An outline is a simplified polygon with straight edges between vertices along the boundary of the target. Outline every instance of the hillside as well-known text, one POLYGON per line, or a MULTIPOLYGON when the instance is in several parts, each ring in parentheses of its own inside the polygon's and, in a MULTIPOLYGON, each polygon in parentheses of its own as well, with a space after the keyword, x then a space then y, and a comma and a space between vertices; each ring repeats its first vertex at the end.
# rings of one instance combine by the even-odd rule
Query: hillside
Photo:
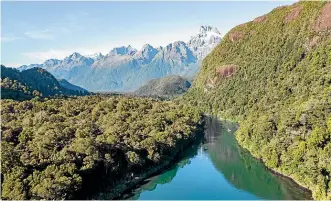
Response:
POLYGON ((172 97, 177 96, 184 93, 188 90, 191 85, 191 83, 187 80, 186 79, 179 76, 167 76, 169 77, 165 77, 158 79, 154 79, 150 81, 146 84, 141 87, 133 93, 139 96, 146 96, 167 97, 172 97))
POLYGON ((184 98, 193 106, 198 105, 207 112, 216 114, 224 118, 234 119, 240 122, 240 129, 236 132, 236 137, 240 144, 251 152, 254 156, 263 160, 268 167, 292 178, 300 184, 312 190, 314 199, 331 199, 331 38, 331 2, 299 2, 290 6, 281 7, 274 9, 270 13, 238 26, 225 35, 222 41, 204 60, 201 69, 192 87, 184 98))
POLYGON ((85 95, 89 92, 83 91, 72 90, 62 86, 61 85, 56 78, 45 70, 40 68, 32 68, 21 72, 16 69, 10 68, 6 68, 5 66, 1 66, 1 99, 10 99, 21 100, 30 99, 37 96, 40 97, 59 96, 66 95, 64 96, 73 95, 85 95))
POLYGON ((60 85, 61 86, 67 89, 73 90, 75 91, 88 92, 87 90, 83 88, 72 84, 67 81, 68 80, 62 79, 58 79, 58 81, 60 85))

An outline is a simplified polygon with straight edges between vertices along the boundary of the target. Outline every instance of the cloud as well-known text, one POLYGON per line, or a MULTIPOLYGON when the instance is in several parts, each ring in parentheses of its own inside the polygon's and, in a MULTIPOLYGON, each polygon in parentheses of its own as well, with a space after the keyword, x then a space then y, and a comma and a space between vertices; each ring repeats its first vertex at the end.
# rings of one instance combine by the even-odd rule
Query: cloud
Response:
POLYGON ((75 49, 61 49, 55 50, 57 49, 50 49, 45 51, 41 51, 27 52, 21 54, 26 57, 31 61, 33 61, 33 63, 41 63, 49 59, 63 59, 68 56, 75 52, 77 52, 83 55, 90 55, 95 53, 99 51, 93 51, 97 49, 94 49, 77 48, 75 49))
POLYGON ((46 51, 42 51, 30 52, 22 53, 22 55, 28 58, 33 61, 41 63, 48 59, 62 59, 66 57, 67 56, 73 52, 66 50, 57 50, 51 49, 46 51))
POLYGON ((5 66, 8 67, 17 68, 23 65, 24 64, 18 63, 1 63, 5 66))
POLYGON ((49 29, 43 29, 45 30, 40 30, 28 31, 24 33, 24 35, 30 38, 35 39, 42 39, 46 40, 53 39, 54 37, 54 36, 53 32, 49 29))
POLYGON ((1 42, 12 42, 13 41, 22 39, 22 38, 14 36, 1 36, 0 41, 1 42))

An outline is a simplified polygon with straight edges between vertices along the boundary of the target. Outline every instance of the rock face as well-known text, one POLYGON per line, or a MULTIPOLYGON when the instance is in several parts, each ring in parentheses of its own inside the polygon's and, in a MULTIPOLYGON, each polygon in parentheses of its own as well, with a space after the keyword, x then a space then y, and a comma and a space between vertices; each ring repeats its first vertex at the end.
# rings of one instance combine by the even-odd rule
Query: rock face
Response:
POLYGON ((221 41, 221 34, 216 28, 209 26, 201 26, 199 32, 187 42, 177 41, 164 47, 159 47, 155 48, 148 44, 144 45, 140 51, 130 46, 124 46, 115 48, 105 55, 98 53, 92 55, 84 56, 78 53, 74 53, 62 60, 52 59, 46 61, 42 64, 34 64, 22 66, 18 69, 23 70, 35 67, 43 68, 52 73, 56 78, 69 80, 69 82, 87 89, 90 91, 133 91, 149 81, 153 79, 160 78, 171 75, 178 75, 186 77, 192 77, 197 73, 204 57, 211 52, 214 47, 221 41))
POLYGON ((323 8, 316 22, 315 26, 315 30, 318 31, 323 31, 330 30, 331 28, 331 2, 328 2, 323 8))

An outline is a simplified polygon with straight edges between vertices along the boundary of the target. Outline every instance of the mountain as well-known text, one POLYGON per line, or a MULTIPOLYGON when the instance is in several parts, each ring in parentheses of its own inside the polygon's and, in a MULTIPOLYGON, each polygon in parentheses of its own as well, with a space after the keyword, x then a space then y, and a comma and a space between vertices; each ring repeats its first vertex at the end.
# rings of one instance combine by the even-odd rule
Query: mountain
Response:
POLYGON ((202 60, 203 59, 210 53, 212 49, 218 45, 221 39, 221 34, 216 28, 209 26, 201 26, 199 31, 197 35, 192 37, 191 38, 189 42, 187 44, 195 53, 198 60, 202 60))
POLYGON ((145 44, 140 51, 130 46, 117 47, 113 49, 106 55, 99 53, 84 56, 78 53, 74 53, 62 60, 52 59, 46 61, 42 64, 34 64, 22 66, 18 69, 23 70, 35 67, 43 68, 53 74, 56 78, 68 80, 71 83, 87 89, 90 91, 133 91, 149 81, 150 80, 172 75, 178 75, 186 77, 192 77, 197 73, 204 57, 221 41, 221 33, 215 28, 208 26, 201 26, 199 32, 186 43, 182 41, 176 41, 164 47, 153 47, 149 44, 145 44))
POLYGON ((66 95, 64 96, 75 95, 85 95, 89 93, 85 90, 76 90, 77 86, 72 85, 66 81, 61 80, 61 85, 56 78, 51 74, 45 70, 41 68, 33 68, 26 70, 21 71, 21 72, 16 69, 6 67, 1 65, 1 99, 10 99, 21 100, 30 99, 36 96, 43 97, 55 96, 59 96, 66 95), (67 84, 64 88, 63 83, 67 84))
POLYGON ((69 89, 75 91, 88 92, 87 90, 83 88, 72 84, 67 81, 68 80, 62 79, 58 79, 58 81, 60 85, 61 86, 67 89, 69 89))
POLYGON ((173 76, 169 76, 157 79, 154 79, 150 81, 146 84, 141 87, 133 93, 139 96, 146 96, 167 97, 173 97, 184 93, 188 90, 191 85, 191 83, 187 80, 179 76, 171 75, 173 76))
POLYGON ((238 26, 225 35, 221 42, 205 59, 200 71, 188 93, 184 98, 188 105, 201 108, 211 114, 216 114, 220 117, 239 121, 240 127, 236 134, 239 144, 251 152, 254 156, 263 160, 267 167, 292 178, 301 185, 310 189, 314 199, 323 200, 331 200, 331 76, 331 2, 309 2, 301 1, 290 6, 285 6, 274 9, 270 13, 238 26))

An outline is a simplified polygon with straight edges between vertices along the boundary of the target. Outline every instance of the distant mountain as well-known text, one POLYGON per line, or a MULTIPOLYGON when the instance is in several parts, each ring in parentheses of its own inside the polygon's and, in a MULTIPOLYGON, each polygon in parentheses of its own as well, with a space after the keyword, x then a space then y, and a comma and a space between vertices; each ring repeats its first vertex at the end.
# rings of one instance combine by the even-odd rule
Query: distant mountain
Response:
POLYGON ((221 41, 221 34, 216 28, 208 26, 201 26, 199 32, 186 43, 182 41, 177 41, 166 46, 154 48, 149 44, 144 45, 140 51, 130 46, 124 46, 115 48, 105 55, 99 53, 84 56, 76 52, 62 60, 52 59, 46 61, 42 64, 36 64, 26 65, 19 67, 20 71, 35 67, 44 68, 56 77, 60 79, 65 79, 74 84, 85 88, 91 91, 133 91, 149 81, 150 80, 171 75, 178 75, 186 77, 192 77, 197 73, 204 57, 211 52, 214 47, 221 41))
POLYGON ((87 90, 83 88, 72 84, 67 81, 68 80, 62 79, 58 79, 59 84, 63 87, 67 89, 73 90, 75 91, 88 92, 87 90))
MULTIPOLYGON (((59 83, 57 79, 51 74, 44 69, 40 68, 33 68, 21 71, 21 72, 16 69, 6 67, 1 64, 1 99, 10 99, 21 100, 30 99, 37 96, 42 97, 56 96, 60 96, 65 95, 65 96, 74 95, 85 95, 89 93, 85 90, 71 90, 59 83)), ((76 87, 67 82, 66 85, 71 87, 72 89, 76 87)), ((64 80, 60 82, 65 82, 64 80)))
POLYGON ((173 97, 184 93, 188 90, 191 85, 191 83, 186 79, 182 77, 174 75, 170 76, 169 76, 157 79, 154 79, 150 81, 146 84, 141 87, 133 93, 139 96, 146 96, 167 97, 173 97))

